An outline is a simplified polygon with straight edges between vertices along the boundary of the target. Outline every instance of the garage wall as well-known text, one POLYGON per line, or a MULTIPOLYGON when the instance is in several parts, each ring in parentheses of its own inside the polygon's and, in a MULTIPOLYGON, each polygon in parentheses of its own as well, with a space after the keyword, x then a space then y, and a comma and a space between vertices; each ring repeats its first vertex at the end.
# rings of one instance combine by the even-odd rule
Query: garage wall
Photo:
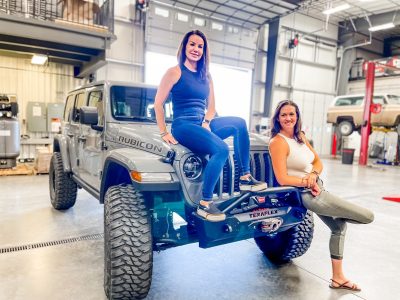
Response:
MULTIPOLYGON (((400 95, 400 87, 399 82, 400 78, 397 76, 389 76, 387 77, 376 77, 374 80, 374 93, 389 93, 397 95, 400 95)), ((365 79, 360 80, 350 81, 348 85, 348 94, 365 94, 366 88, 366 83, 365 79)))
MULTIPOLYGON (((274 87, 271 106, 273 112, 278 102, 284 99, 293 99, 300 107, 303 119, 303 127, 308 138, 312 139, 316 150, 322 155, 329 155, 330 149, 332 126, 326 123, 326 114, 327 108, 335 96, 336 69, 337 59, 337 27, 330 25, 326 31, 324 22, 299 14, 293 14, 281 19, 278 46, 278 54, 274 82, 274 87), (289 40, 295 37, 295 33, 299 34, 299 43, 297 47, 292 49, 288 48, 289 40)), ((259 102, 264 102, 262 93, 259 102)), ((259 103, 253 106, 263 107, 259 103)))
POLYGON ((59 102, 64 103, 67 92, 82 83, 82 81, 73 77, 73 67, 69 65, 52 63, 42 66, 32 65, 30 62, 31 58, 23 57, 11 56, 0 54, 0 94, 13 94, 17 96, 19 107, 19 118, 21 122, 26 118, 26 106, 28 101, 34 101, 48 103, 59 102))
POLYGON ((96 73, 96 80, 112 80, 134 82, 144 82, 144 31, 143 33, 144 20, 140 21, 135 21, 135 0, 119 0, 114 2, 114 33, 117 37, 117 39, 111 43, 111 47, 106 52, 106 60, 107 64, 101 68, 96 73))
POLYGON ((0 94, 16 95, 17 100, 19 107, 19 112, 18 116, 21 135, 29 135, 31 143, 27 144, 21 144, 19 159, 30 159, 35 157, 36 148, 51 144, 49 138, 53 137, 53 133, 39 132, 29 132, 27 129, 27 103, 31 101, 46 103, 64 103, 68 91, 82 84, 84 81, 73 78, 73 67, 69 65, 52 63, 43 66, 31 65, 31 57, 26 55, 19 55, 2 53, 0 56, 0 94))

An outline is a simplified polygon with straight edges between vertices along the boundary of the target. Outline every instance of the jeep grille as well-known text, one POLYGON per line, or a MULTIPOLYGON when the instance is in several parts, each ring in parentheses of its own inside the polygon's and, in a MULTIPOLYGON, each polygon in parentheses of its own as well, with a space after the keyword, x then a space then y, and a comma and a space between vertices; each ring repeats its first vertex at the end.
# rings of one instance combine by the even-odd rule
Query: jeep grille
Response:
MULTIPOLYGON (((214 194, 220 199, 228 198, 237 193, 239 193, 239 185, 240 169, 239 162, 235 155, 231 152, 227 161, 224 166, 218 182, 217 183, 214 190, 214 194)), ((272 175, 270 159, 268 153, 259 151, 251 151, 250 158, 250 170, 252 174, 257 180, 266 181, 270 185, 272 185, 272 175)))

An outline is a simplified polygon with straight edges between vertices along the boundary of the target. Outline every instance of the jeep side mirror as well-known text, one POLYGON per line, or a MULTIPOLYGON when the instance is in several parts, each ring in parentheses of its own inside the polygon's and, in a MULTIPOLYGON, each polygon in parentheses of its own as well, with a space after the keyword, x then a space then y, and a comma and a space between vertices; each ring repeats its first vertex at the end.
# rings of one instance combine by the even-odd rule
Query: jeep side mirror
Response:
POLYGON ((84 106, 79 109, 79 121, 81 124, 88 125, 97 125, 98 123, 98 112, 96 107, 95 107, 84 106))

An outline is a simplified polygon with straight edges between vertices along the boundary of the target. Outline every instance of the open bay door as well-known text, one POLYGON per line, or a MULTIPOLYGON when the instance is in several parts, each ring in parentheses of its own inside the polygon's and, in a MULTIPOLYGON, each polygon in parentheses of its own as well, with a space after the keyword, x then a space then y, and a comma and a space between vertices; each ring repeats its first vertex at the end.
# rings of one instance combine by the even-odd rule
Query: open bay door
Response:
POLYGON ((145 33, 146 56, 146 82, 158 85, 162 76, 167 69, 177 64, 176 53, 184 34, 191 30, 198 29, 206 35, 209 45, 211 57, 211 64, 210 68, 215 88, 217 111, 220 116, 229 115, 241 116, 249 122, 251 99, 252 76, 254 65, 258 30, 244 27, 231 23, 224 22, 175 7, 168 6, 158 3, 151 2, 147 16, 145 33))

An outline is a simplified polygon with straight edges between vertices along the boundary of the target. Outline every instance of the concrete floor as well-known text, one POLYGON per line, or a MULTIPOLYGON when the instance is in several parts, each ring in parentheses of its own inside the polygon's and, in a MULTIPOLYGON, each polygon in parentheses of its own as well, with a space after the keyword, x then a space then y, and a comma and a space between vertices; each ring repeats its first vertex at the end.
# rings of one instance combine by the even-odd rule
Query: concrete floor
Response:
MULTIPOLYGON (((382 196, 400 195, 400 167, 343 165, 337 160, 324 160, 325 168, 322 178, 327 189, 353 202, 371 209, 375 212, 375 221, 368 225, 348 225, 344 266, 348 277, 360 285, 363 290, 357 293, 329 289, 330 263, 328 248, 329 230, 317 217, 314 240, 309 251, 304 255, 283 266, 274 266, 264 257, 253 241, 249 240, 204 250, 194 244, 167 250, 154 255, 153 283, 147 299, 326 299, 330 300, 339 299, 400 299, 399 273, 400 269, 400 203, 382 200, 382 196)), ((48 194, 48 175, 0 177, 0 299, 53 299, 85 299, 105 299, 103 288, 103 244, 102 240, 103 226, 103 206, 85 191, 79 190, 77 204, 67 212, 60 212, 52 209, 48 194), (50 246, 7 253, 6 248, 40 243, 53 242, 50 246), (61 244, 56 244, 67 238, 72 239, 61 244)))

